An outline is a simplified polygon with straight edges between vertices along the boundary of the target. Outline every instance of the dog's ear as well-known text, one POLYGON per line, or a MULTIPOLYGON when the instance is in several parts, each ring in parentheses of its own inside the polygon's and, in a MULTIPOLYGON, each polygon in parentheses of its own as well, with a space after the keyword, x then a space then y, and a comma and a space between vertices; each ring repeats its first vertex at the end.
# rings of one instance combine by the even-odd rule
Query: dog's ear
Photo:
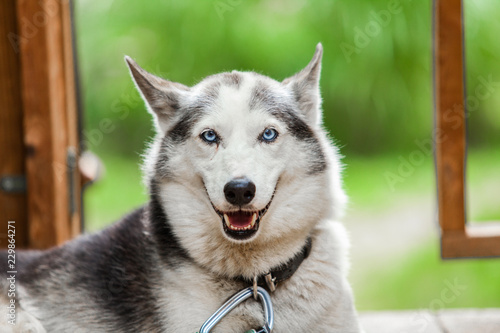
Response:
POLYGON ((321 124, 321 99, 319 85, 321 66, 321 62, 323 51, 322 43, 318 43, 313 57, 309 64, 305 68, 295 75, 284 80, 282 83, 290 89, 305 119, 309 125, 314 126, 321 124))
POLYGON ((147 105, 148 109, 155 117, 157 128, 163 134, 167 131, 170 121, 176 112, 180 107, 181 100, 189 91, 188 87, 178 83, 166 80, 149 73, 143 69, 133 60, 129 57, 125 55, 125 61, 129 69, 134 82, 137 88, 147 105))

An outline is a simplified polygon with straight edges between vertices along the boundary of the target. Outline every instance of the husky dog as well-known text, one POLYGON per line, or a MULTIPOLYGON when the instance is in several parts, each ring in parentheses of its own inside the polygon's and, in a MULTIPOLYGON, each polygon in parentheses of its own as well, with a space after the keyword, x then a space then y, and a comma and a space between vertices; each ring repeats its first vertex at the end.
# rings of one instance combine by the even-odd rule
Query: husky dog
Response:
MULTIPOLYGON (((339 154, 322 127, 319 85, 322 47, 319 43, 311 62, 297 74, 280 82, 256 73, 236 71, 209 76, 192 88, 154 76, 141 68, 130 57, 125 57, 131 75, 155 122, 157 135, 146 156, 143 168, 150 195, 150 203, 97 234, 83 236, 47 251, 17 253, 16 306, 19 331, 29 328, 33 332, 169 332, 194 333, 233 294, 256 283, 269 289, 274 309, 274 333, 321 332, 360 332, 351 290, 346 278, 348 242, 344 228, 337 220, 341 214, 346 198, 342 189, 339 154)), ((216 325, 212 332, 236 333, 263 326, 263 316, 260 302, 248 300, 235 308, 216 325)), ((3 277, 3 306, 8 305, 8 285, 3 277)), ((2 266, 3 275, 9 270, 2 266)))

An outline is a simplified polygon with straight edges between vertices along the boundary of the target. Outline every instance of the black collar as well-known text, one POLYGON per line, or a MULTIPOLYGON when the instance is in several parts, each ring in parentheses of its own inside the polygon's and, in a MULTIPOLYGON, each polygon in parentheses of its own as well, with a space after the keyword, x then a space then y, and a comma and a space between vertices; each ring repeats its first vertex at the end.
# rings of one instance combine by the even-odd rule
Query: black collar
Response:
MULTIPOLYGON (((306 239, 306 243, 299 253, 298 253, 286 263, 282 265, 276 267, 272 269, 267 273, 261 275, 257 277, 257 285, 264 287, 267 287, 270 291, 274 291, 273 283, 275 285, 288 279, 294 274, 302 263, 309 255, 311 250, 312 244, 311 238, 306 239)), ((243 277, 238 277, 237 279, 251 285, 254 282, 243 277)))

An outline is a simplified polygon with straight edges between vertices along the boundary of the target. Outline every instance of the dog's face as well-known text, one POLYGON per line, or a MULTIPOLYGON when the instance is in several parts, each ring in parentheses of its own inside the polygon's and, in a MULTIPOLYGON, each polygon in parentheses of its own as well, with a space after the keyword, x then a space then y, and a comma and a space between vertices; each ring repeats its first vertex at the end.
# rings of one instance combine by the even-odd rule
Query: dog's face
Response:
POLYGON ((135 82, 156 122, 158 135, 146 163, 149 182, 153 181, 177 236, 187 245, 215 242, 222 237, 227 242, 235 244, 276 241, 281 239, 305 237, 315 222, 331 214, 332 190, 330 185, 334 182, 334 191, 342 198, 339 176, 331 177, 332 167, 335 174, 339 173, 337 156, 328 146, 326 137, 321 129, 319 78, 322 48, 318 45, 315 55, 307 67, 293 77, 280 82, 252 72, 232 72, 210 76, 192 88, 158 78, 145 71, 129 58, 125 58, 135 82))

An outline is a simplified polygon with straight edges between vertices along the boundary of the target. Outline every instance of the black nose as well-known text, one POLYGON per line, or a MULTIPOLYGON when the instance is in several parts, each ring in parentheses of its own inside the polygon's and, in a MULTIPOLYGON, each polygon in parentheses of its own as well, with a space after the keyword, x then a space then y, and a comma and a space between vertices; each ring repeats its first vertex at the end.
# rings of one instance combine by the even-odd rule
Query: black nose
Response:
POLYGON ((256 188, 254 183, 245 178, 235 179, 227 183, 224 187, 224 193, 227 200, 230 204, 241 206, 247 204, 252 201, 255 195, 256 188))

